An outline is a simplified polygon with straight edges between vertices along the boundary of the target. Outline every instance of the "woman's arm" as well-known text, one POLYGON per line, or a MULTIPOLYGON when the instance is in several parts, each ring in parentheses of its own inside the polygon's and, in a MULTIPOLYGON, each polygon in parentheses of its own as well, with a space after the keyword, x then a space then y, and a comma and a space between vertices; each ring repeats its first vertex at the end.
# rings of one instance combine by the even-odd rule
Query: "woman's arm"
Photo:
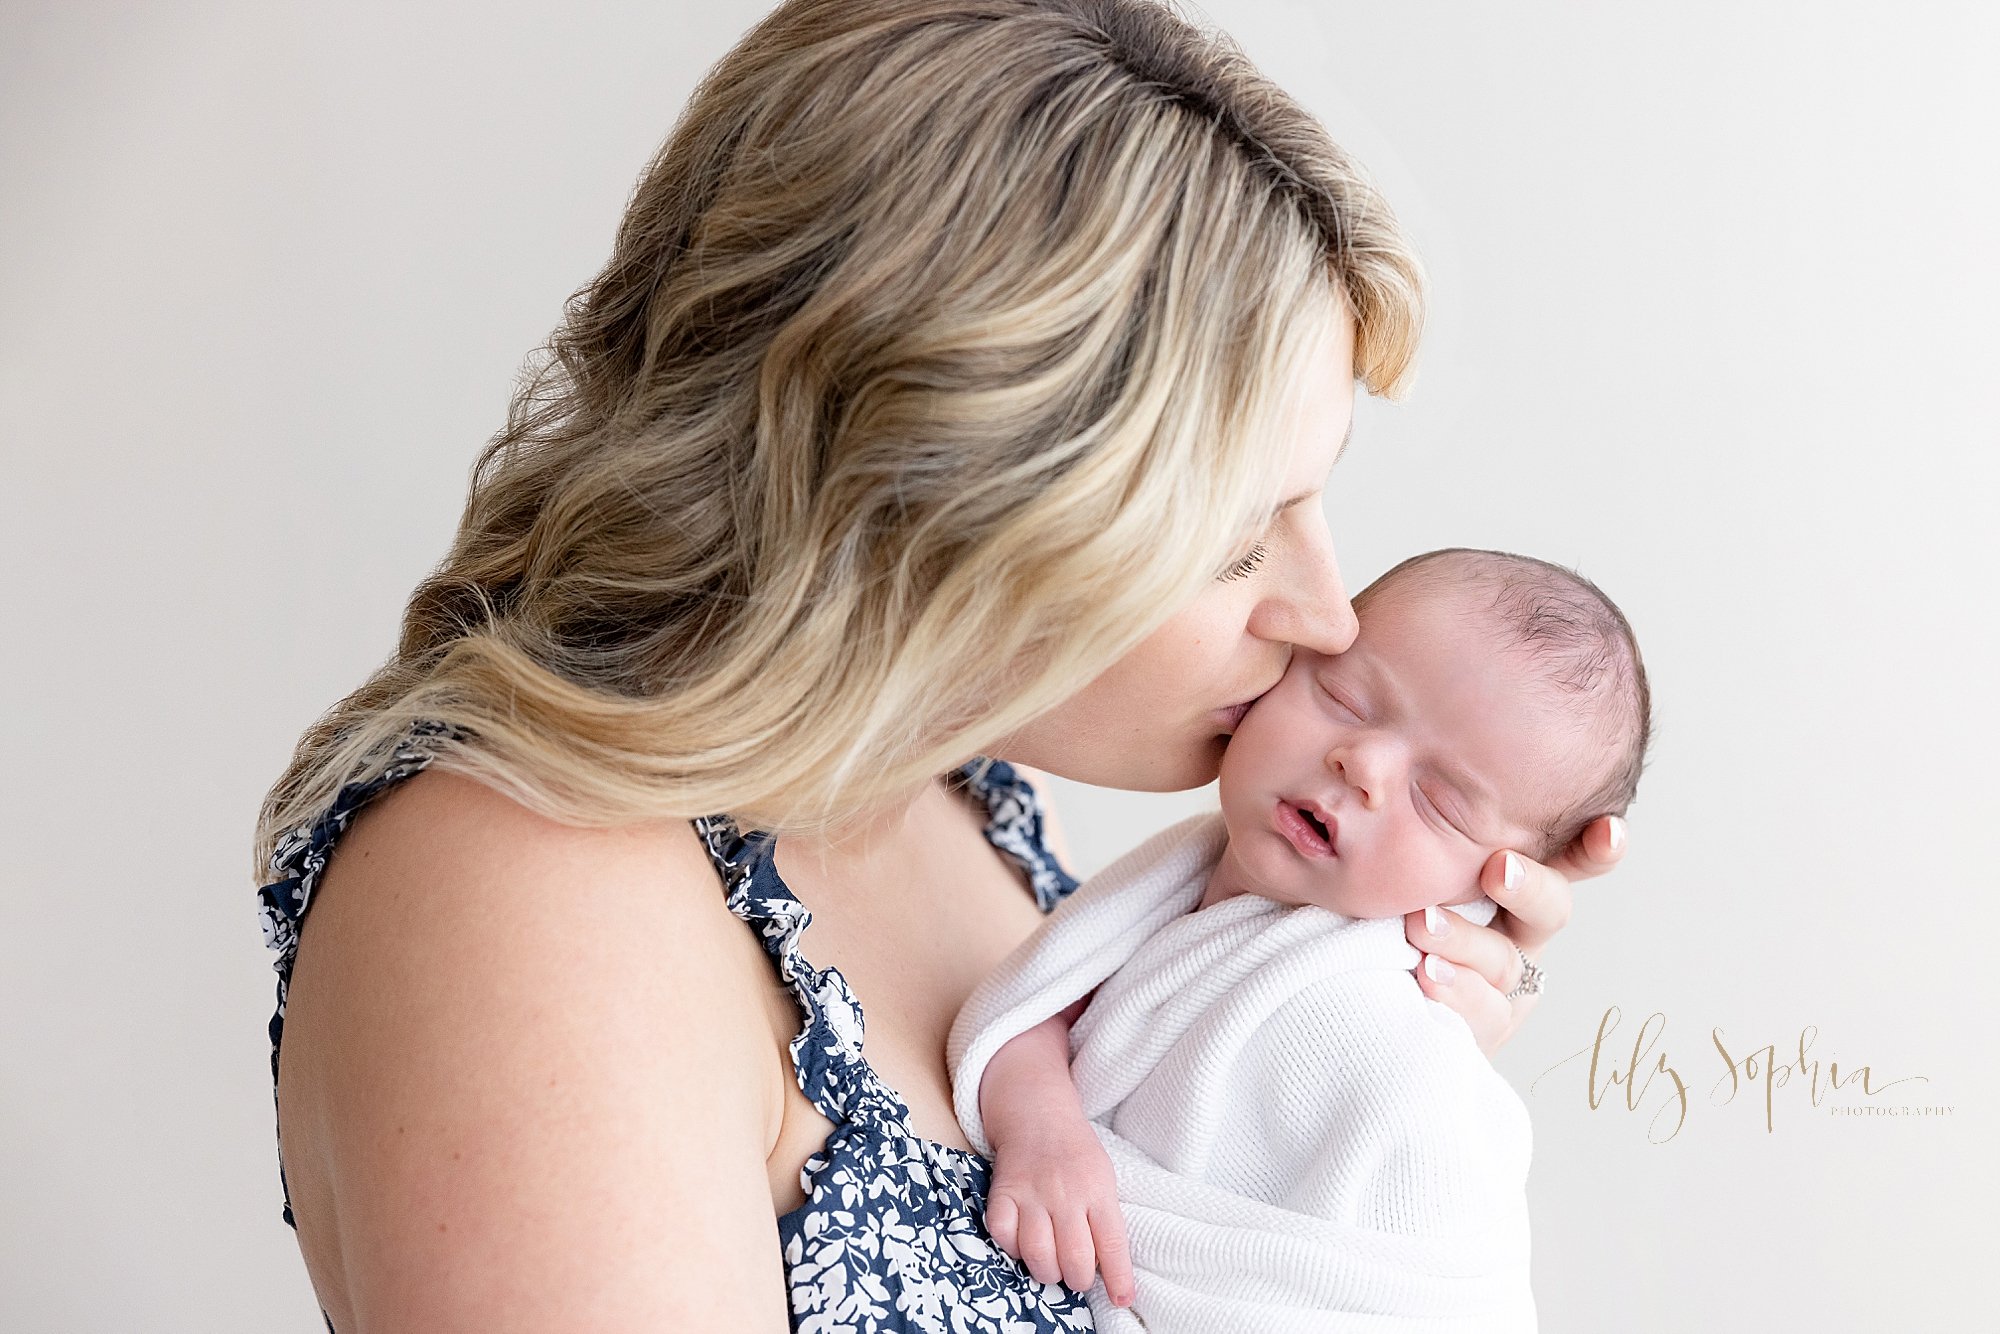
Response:
POLYGON ((1442 980, 1433 978, 1423 966, 1416 970, 1417 981, 1426 994, 1450 1006, 1466 1020, 1482 1049, 1489 1055, 1511 1036, 1539 1000, 1533 995, 1504 999, 1520 982, 1524 970, 1515 947, 1537 962, 1550 939, 1568 923, 1572 906, 1571 881, 1595 877, 1613 869, 1625 852, 1626 822, 1609 815, 1593 822, 1562 856, 1546 866, 1515 852, 1496 853, 1482 868, 1478 888, 1501 908, 1490 927, 1473 923, 1446 909, 1439 909, 1442 932, 1432 933, 1422 911, 1406 915, 1406 937, 1414 947, 1447 963, 1442 980))
POLYGON ((312 1276, 341 1334, 708 1329, 784 1332, 787 1306, 766 1161, 782 1114, 780 1067, 764 1002, 771 974, 753 933, 726 911, 713 869, 684 821, 630 832, 579 831, 550 823, 473 781, 443 772, 420 775, 364 813, 343 839, 306 920, 289 998, 281 1065, 280 1130, 304 1248, 323 1259, 312 1276))

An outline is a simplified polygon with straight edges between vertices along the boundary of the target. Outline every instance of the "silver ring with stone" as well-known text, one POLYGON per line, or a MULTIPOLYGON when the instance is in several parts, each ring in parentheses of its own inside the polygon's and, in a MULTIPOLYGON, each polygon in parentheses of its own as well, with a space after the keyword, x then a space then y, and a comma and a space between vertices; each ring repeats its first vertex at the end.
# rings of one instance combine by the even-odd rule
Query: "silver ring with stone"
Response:
POLYGON ((1515 947, 1523 965, 1524 970, 1520 981, 1513 990, 1505 994, 1504 999, 1511 1000, 1522 996, 1537 995, 1542 992, 1545 976, 1544 970, 1532 960, 1531 961, 1517 944, 1515 947))

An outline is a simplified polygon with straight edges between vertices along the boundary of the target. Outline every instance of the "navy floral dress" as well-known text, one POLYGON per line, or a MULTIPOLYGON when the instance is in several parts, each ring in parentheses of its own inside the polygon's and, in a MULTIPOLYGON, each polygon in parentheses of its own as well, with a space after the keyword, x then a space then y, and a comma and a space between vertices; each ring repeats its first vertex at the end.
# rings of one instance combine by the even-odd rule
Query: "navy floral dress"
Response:
MULTIPOLYGON (((755 930, 801 1010, 802 1026, 790 1046, 798 1086, 835 1128, 800 1173, 807 1200, 778 1221, 793 1329, 803 1334, 973 1334, 1092 1330, 1084 1298, 1063 1286, 1040 1283, 990 1241, 983 1224, 991 1165, 975 1153, 919 1137, 904 1101, 877 1076, 863 1056, 864 1015, 860 1004, 837 969, 813 967, 800 948, 812 916, 775 871, 773 837, 718 815, 693 821, 721 879, 729 910, 755 930)), ((266 944, 277 953, 277 1008, 270 1023, 274 1098, 287 988, 301 921, 337 839, 369 799, 430 764, 429 742, 446 728, 428 721, 416 725, 379 776, 344 787, 327 809, 280 841, 271 860, 272 881, 258 891, 266 944)), ((1045 845, 1042 811, 1033 787, 1004 762, 976 760, 946 776, 947 786, 983 807, 986 839, 1025 874, 1039 907, 1047 913, 1078 885, 1045 845)), ((280 1162, 284 1222, 296 1227, 280 1162)))

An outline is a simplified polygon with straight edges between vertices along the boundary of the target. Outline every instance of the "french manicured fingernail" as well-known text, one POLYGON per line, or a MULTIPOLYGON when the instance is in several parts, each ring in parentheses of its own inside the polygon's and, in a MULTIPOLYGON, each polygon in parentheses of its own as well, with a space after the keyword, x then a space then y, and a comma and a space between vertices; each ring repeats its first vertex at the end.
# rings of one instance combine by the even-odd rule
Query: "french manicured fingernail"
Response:
POLYGON ((1424 969, 1433 982, 1441 984, 1450 982, 1455 974, 1453 965, 1439 956, 1426 954, 1423 965, 1424 969))
POLYGON ((1510 892, 1518 890, 1523 883, 1525 872, 1520 859, 1516 854, 1509 852, 1503 856, 1503 888, 1510 892))
POLYGON ((1424 910, 1426 931, 1430 934, 1440 938, 1448 932, 1449 926, 1444 914, 1434 906, 1427 906, 1424 910))
POLYGON ((1611 851, 1615 853, 1621 850, 1624 845, 1626 836, 1626 823, 1622 817, 1610 816, 1609 842, 1611 851))

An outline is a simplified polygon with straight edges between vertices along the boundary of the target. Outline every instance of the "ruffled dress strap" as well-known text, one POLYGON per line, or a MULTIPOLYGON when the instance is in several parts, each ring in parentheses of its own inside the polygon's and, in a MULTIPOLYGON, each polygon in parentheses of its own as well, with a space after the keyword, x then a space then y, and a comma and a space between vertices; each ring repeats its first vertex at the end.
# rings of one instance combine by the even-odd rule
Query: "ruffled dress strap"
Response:
MULTIPOLYGON (((794 1329, 815 1334, 936 1334, 1000 1328, 1020 1334, 1084 1334, 1093 1327, 1084 1296, 1056 1284, 1043 1284, 993 1243, 983 1224, 992 1165, 974 1152, 917 1135, 906 1103, 870 1066, 863 1053, 863 1008, 836 967, 814 967, 801 948, 812 915, 776 872, 775 838, 721 815, 691 821, 721 878, 728 908, 755 930, 799 1008, 802 1025, 789 1045, 798 1088, 833 1127, 800 1169, 803 1202, 776 1220, 794 1329)), ((945 776, 947 789, 968 793, 984 805, 986 841, 1021 869, 1045 912, 1077 886, 1043 842, 1045 823, 1032 786, 1005 763, 976 760, 945 776)))
POLYGON ((1039 908, 1046 914, 1077 888, 1080 882, 1062 866, 1046 842, 1045 816, 1037 791, 1010 763, 980 757, 947 775, 947 784, 969 791, 984 803, 987 813, 985 834, 990 843, 1015 863, 1027 876, 1039 908))
MULTIPOLYGON (((834 1122, 885 1120, 907 1131, 909 1113, 903 1099, 878 1078, 862 1055, 866 1021, 860 1003, 837 968, 812 966, 801 951, 801 940, 813 917, 776 872, 774 836, 761 831, 743 831, 731 816, 716 815, 692 821, 722 879, 727 907, 757 932, 780 977, 793 994, 804 1019, 790 1046, 801 1090, 821 1113, 834 1122)), ((1047 912, 1077 887, 1078 881, 1066 871, 1045 844, 1045 818, 1033 787, 1005 762, 978 758, 945 776, 947 787, 968 792, 983 802, 987 815, 984 832, 988 842, 1022 870, 1042 911, 1047 912)))
POLYGON ((781 980, 792 991, 804 1022, 789 1046, 801 1090, 821 1113, 834 1122, 889 1119, 905 1124, 909 1114, 899 1098, 876 1078, 861 1056, 865 1025, 861 1006, 838 969, 813 967, 802 954, 799 943, 813 916, 778 875, 774 861, 775 837, 761 831, 743 832, 730 815, 697 818, 692 822, 723 881, 727 908, 756 931, 781 980))

